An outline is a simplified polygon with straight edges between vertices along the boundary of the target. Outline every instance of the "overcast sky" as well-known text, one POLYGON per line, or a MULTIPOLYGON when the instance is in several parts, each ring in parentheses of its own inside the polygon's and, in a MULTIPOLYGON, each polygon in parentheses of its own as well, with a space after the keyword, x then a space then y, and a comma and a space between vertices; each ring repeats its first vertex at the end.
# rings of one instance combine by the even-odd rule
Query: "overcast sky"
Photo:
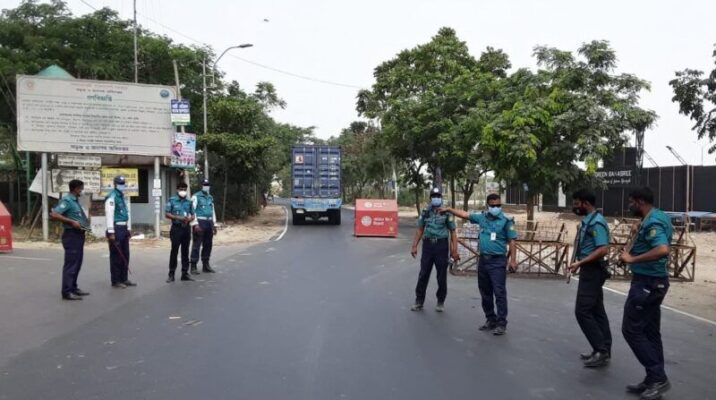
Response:
MULTIPOLYGON (((648 1, 644 0, 560 1, 508 0, 499 1, 407 0, 394 1, 283 0, 136 0, 141 26, 187 44, 208 43, 218 52, 229 46, 241 43, 254 43, 254 48, 232 51, 220 61, 219 68, 247 88, 261 81, 272 81, 288 104, 287 109, 273 112, 277 120, 303 126, 316 126, 319 137, 335 136, 355 118, 355 96, 358 88, 371 86, 373 68, 402 50, 427 41, 443 26, 453 27, 477 58, 486 45, 503 49, 510 57, 514 67, 535 67, 532 50, 535 45, 546 45, 574 51, 581 43, 595 39, 608 39, 617 53, 620 72, 633 73, 652 83, 652 91, 643 94, 642 105, 659 113, 658 125, 646 134, 645 149, 661 166, 679 164, 664 146, 671 145, 692 164, 700 164, 703 141, 697 143, 688 118, 678 114, 678 107, 671 102, 672 92, 668 83, 675 71, 687 67, 710 71, 714 66, 712 54, 716 40, 716 1, 648 1), (264 68, 238 59, 234 55, 268 67, 264 68), (289 74, 312 78, 303 79, 289 74)), ((105 6, 118 10, 123 17, 131 18, 133 0, 68 0, 71 10, 78 15, 93 11, 85 2, 97 8, 105 6)), ((15 0, 0 0, 0 8, 11 8, 20 3, 15 0)), ((705 153, 705 164, 713 164, 716 156, 705 153)))

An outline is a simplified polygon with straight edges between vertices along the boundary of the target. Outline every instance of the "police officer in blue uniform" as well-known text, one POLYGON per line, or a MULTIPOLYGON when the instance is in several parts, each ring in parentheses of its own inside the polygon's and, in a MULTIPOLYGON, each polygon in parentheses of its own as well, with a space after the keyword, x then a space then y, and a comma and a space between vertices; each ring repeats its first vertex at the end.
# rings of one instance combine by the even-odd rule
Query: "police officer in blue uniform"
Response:
POLYGON ((187 184, 183 182, 177 183, 177 194, 170 198, 165 207, 165 217, 172 222, 170 233, 171 246, 169 268, 169 274, 166 282, 170 283, 175 281, 175 273, 177 266, 177 258, 179 250, 181 249, 182 274, 181 281, 195 281, 189 274, 189 247, 191 239, 191 229, 190 224, 194 219, 194 212, 191 201, 187 196, 187 184))
POLYGON ((516 251, 514 241, 517 237, 513 219, 508 217, 502 212, 500 195, 490 194, 487 198, 488 210, 480 213, 471 213, 450 208, 442 210, 481 226, 479 237, 480 255, 478 266, 478 286, 482 301, 482 306, 487 322, 479 329, 483 331, 490 331, 497 336, 504 335, 506 331, 508 307, 507 308, 506 278, 507 268, 512 272, 516 271, 516 251))
POLYGON ((82 193, 84 185, 82 181, 78 180, 73 180, 69 182, 69 191, 52 211, 50 217, 55 220, 62 222, 64 226, 62 241, 63 247, 65 251, 62 278, 62 287, 61 292, 63 300, 82 300, 82 297, 90 294, 79 289, 77 282, 83 259, 83 249, 85 241, 85 231, 88 230, 89 223, 86 215, 80 205, 78 200, 82 193))
POLYGON ((641 395, 641 400, 652 400, 659 399, 671 387, 664 368, 664 354, 660 329, 661 314, 660 307, 669 289, 669 281, 668 262, 673 228, 669 217, 662 211, 653 206, 654 198, 653 192, 647 187, 635 190, 629 194, 629 209, 633 215, 642 219, 641 223, 635 228, 635 238, 631 249, 626 248, 620 257, 621 261, 629 265, 632 273, 631 285, 624 308, 622 327, 623 336, 646 371, 646 377, 641 383, 627 386, 627 391, 641 395))
POLYGON ((130 252, 129 244, 130 236, 130 232, 128 228, 130 217, 130 211, 125 201, 124 192, 126 188, 126 179, 122 176, 118 176, 113 179, 114 185, 114 189, 105 197, 105 211, 107 230, 107 236, 110 254, 110 271, 112 288, 125 288, 137 285, 128 279, 130 252))
POLYGON ((201 255, 202 271, 206 273, 213 273, 216 271, 211 268, 210 259, 213 242, 213 237, 216 233, 216 216, 213 197, 210 193, 211 184, 207 179, 203 179, 201 191, 192 196, 192 203, 195 219, 191 224, 193 228, 193 241, 191 257, 191 274, 198 274, 197 265, 201 255))
POLYGON ((569 268, 572 273, 579 271, 579 280, 575 308, 575 314, 579 325, 592 348, 591 352, 580 355, 585 367, 595 368, 607 365, 611 356, 612 338, 603 299, 603 286, 609 275, 606 259, 608 253, 609 235, 609 229, 606 220, 595 208, 596 197, 594 193, 584 189, 576 192, 572 195, 573 203, 573 212, 577 215, 583 217, 576 242, 576 261, 569 268))
POLYGON ((422 310, 426 295, 426 292, 433 266, 435 266, 438 286, 436 312, 443 312, 447 291, 447 272, 450 255, 456 261, 460 259, 457 249, 457 237, 455 233, 456 226, 453 215, 437 212, 442 205, 442 195, 440 189, 436 187, 431 190, 431 204, 423 210, 418 220, 418 228, 415 235, 411 251, 411 255, 415 258, 418 251, 418 245, 422 239, 422 251, 419 276, 415 291, 416 295, 415 302, 411 308, 412 312, 422 310))

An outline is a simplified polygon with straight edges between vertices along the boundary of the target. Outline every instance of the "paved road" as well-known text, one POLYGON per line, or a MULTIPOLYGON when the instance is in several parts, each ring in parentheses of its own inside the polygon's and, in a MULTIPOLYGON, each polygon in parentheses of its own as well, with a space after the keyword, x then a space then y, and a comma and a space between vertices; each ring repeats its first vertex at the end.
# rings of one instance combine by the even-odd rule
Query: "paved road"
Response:
MULTIPOLYGON (((606 299, 615 335, 614 358, 610 368, 596 371, 582 369, 576 355, 587 347, 572 314, 575 286, 558 281, 519 279, 509 280, 510 324, 507 336, 497 337, 476 331, 481 319, 474 279, 451 277, 446 314, 437 314, 429 306, 422 314, 409 312, 418 266, 408 255, 410 231, 404 226, 401 239, 359 239, 351 236, 351 215, 346 213, 343 226, 292 226, 283 239, 225 255, 220 263, 223 273, 196 284, 159 285, 90 320, 83 320, 82 311, 94 298, 80 304, 57 303, 56 297, 35 299, 19 294, 18 302, 50 302, 49 307, 61 307, 62 325, 73 325, 69 330, 46 327, 60 333, 45 343, 22 352, 0 366, 0 399, 308 399, 630 399, 622 387, 642 377, 642 371, 619 334, 623 296, 607 292, 606 299)), ((716 368, 716 327, 665 310, 663 327, 668 369, 674 388, 667 398, 683 400, 714 399, 713 372, 716 368)), ((0 344, 6 345, 8 339, 0 336, 0 344)))

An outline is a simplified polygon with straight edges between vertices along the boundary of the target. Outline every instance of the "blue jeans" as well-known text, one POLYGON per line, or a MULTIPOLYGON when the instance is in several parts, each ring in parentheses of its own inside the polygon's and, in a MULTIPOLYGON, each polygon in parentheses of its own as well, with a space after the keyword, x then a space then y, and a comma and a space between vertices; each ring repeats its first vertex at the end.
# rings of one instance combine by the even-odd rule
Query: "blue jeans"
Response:
POLYGON ((644 367, 646 371, 645 383, 649 384, 663 382, 667 380, 664 368, 664 359, 660 328, 660 307, 668 291, 669 285, 668 277, 653 277, 635 274, 632 279, 630 290, 625 304, 622 325, 622 334, 639 361, 644 367))
POLYGON ((62 237, 62 243, 65 250, 62 279, 62 295, 68 295, 78 290, 77 280, 83 261, 83 248, 85 241, 85 234, 83 230, 71 229, 64 229, 62 237))
POLYGON ((508 311, 506 290, 507 256, 483 256, 480 257, 478 265, 478 286, 482 301, 482 307, 488 322, 503 326, 507 325, 507 317, 508 311))

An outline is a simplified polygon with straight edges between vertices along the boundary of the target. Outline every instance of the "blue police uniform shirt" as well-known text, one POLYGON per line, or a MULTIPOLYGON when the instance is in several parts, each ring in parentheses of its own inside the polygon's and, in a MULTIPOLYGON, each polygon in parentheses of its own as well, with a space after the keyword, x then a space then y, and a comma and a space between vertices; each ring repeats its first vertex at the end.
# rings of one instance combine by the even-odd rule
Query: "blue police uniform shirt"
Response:
POLYGON ((196 202, 195 213, 197 217, 212 219, 214 218, 214 206, 213 199, 212 195, 208 194, 203 191, 200 191, 193 196, 196 198, 196 202))
MULTIPOLYGON (((194 214, 191 201, 187 198, 182 198, 177 195, 173 195, 165 205, 165 213, 169 213, 174 215, 183 217, 195 215, 194 214)), ((179 225, 185 224, 182 221, 172 220, 172 224, 179 225)))
MULTIPOLYGON (((665 245, 669 246, 671 242, 673 227, 671 223, 671 219, 661 210, 654 208, 641 224, 632 248, 630 254, 636 256, 646 253, 654 248, 665 245)), ((668 277, 668 255, 656 260, 646 262, 630 264, 631 273, 656 277, 668 277)))
POLYGON ((420 228, 424 228, 424 238, 431 239, 444 239, 449 237, 450 232, 456 230, 456 225, 454 217, 452 214, 446 213, 441 214, 436 212, 432 207, 423 210, 418 220, 418 225, 420 228))
MULTIPOLYGON (((72 220, 79 222, 83 227, 87 227, 89 225, 88 220, 84 212, 80 205, 77 197, 70 193, 65 195, 53 210, 53 212, 64 216, 72 220)), ((72 225, 63 223, 64 229, 73 229, 72 225)))
POLYGON ((105 201, 108 199, 112 199, 114 202, 114 222, 128 222, 129 218, 128 208, 125 201, 123 193, 115 188, 114 190, 109 193, 105 199, 105 201))
POLYGON ((579 232, 577 259, 581 260, 587 257, 593 252, 599 248, 608 245, 609 241, 609 231, 607 222, 603 216, 598 212, 594 211, 583 218, 579 232))
POLYGON ((470 213, 469 218, 470 222, 480 225, 479 242, 480 254, 485 255, 506 255, 507 251, 507 245, 509 241, 517 239, 517 233, 514 227, 514 222, 512 218, 508 218, 502 211, 496 218, 484 211, 480 213, 470 213), (492 238, 493 232, 495 236, 493 241, 492 238))

